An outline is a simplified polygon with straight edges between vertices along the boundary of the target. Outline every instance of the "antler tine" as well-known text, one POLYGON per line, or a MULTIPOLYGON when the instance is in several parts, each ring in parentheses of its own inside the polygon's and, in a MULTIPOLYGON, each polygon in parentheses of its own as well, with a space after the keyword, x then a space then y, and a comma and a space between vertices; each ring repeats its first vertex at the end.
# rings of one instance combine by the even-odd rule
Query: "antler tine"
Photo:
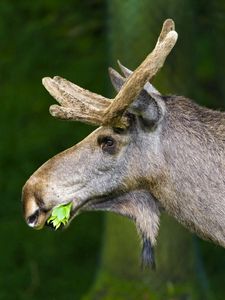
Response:
POLYGON ((76 103, 76 102, 80 102, 85 104, 98 106, 103 109, 107 107, 111 102, 111 99, 102 96, 84 89, 73 83, 65 79, 58 76, 53 77, 55 78, 46 77, 42 79, 42 83, 44 86, 53 97, 63 106, 69 107, 73 107, 76 103))
POLYGON ((59 76, 55 76, 54 78, 46 77, 42 79, 42 83, 51 95, 58 101, 61 106, 55 105, 50 106, 50 114, 55 117, 60 119, 69 120, 75 120, 84 122, 90 124, 94 125, 98 125, 102 123, 102 112, 111 104, 111 100, 102 96, 89 91, 82 88, 59 76))
POLYGON ((175 30, 175 26, 173 20, 168 19, 164 22, 163 27, 155 47, 154 49, 141 64, 132 74, 128 79, 111 104, 106 110, 103 117, 103 124, 115 124, 119 122, 123 113, 128 107, 136 98, 144 86, 146 82, 150 80, 158 71, 163 65, 166 58, 171 51, 175 44, 177 40, 178 35, 175 30))
MULTIPOLYGON (((69 101, 67 100, 68 103, 64 103, 64 105, 68 106, 72 106, 70 105, 73 104, 74 98, 78 100, 87 104, 93 105, 93 101, 96 104, 100 105, 101 108, 104 108, 108 106, 110 99, 107 98, 95 93, 91 92, 88 90, 84 89, 73 83, 59 76, 55 76, 53 79, 58 88, 65 91, 65 94, 69 95, 70 97, 69 101)), ((63 100, 66 101, 66 99, 63 100)))
POLYGON ((97 125, 101 124, 101 117, 97 110, 89 109, 88 106, 84 107, 77 105, 73 107, 75 108, 69 107, 65 107, 57 105, 51 105, 49 110, 51 115, 59 119, 65 120, 69 120, 74 121, 74 120, 83 122, 84 123, 92 125, 97 125))

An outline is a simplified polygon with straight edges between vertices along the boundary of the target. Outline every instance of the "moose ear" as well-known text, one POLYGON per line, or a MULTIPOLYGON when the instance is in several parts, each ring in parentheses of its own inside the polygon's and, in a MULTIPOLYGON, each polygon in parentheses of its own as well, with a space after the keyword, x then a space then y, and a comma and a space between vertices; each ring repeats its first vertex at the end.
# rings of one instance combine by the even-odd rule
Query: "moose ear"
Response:
POLYGON ((109 76, 112 84, 116 91, 119 92, 126 80, 126 78, 122 77, 117 71, 112 68, 110 68, 108 70, 109 72, 109 76))
POLYGON ((155 126, 160 123, 160 122, 163 118, 165 113, 165 103, 162 96, 157 94, 153 94, 149 95, 149 94, 146 90, 142 90, 138 97, 130 106, 128 110, 131 113, 137 116, 139 119, 142 125, 146 127, 151 128, 155 126))

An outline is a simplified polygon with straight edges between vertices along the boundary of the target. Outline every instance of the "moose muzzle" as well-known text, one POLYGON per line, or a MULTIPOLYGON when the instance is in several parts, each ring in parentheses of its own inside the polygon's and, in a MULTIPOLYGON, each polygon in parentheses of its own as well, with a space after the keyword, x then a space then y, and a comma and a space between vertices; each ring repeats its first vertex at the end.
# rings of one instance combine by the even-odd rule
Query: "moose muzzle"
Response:
POLYGON ((23 209, 24 218, 25 218, 27 225, 35 229, 40 229, 44 226, 46 221, 50 214, 49 210, 44 209, 42 200, 40 196, 41 195, 40 190, 37 185, 38 185, 31 177, 24 186, 23 189, 22 193, 23 209))

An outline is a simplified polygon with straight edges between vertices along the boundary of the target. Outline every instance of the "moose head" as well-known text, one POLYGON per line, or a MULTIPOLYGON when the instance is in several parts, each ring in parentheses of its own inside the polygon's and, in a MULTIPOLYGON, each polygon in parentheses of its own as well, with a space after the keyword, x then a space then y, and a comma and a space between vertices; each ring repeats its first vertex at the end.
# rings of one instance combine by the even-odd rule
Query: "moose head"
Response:
POLYGON ((78 144, 53 157, 43 165, 29 178, 23 189, 23 204, 25 220, 29 226, 38 229, 43 227, 55 206, 72 202, 71 220, 82 211, 98 210, 111 211, 131 218, 136 224, 143 241, 142 256, 144 263, 154 265, 153 248, 155 244, 158 231, 161 207, 188 228, 204 238, 225 246, 225 187, 224 182, 225 174, 224 161, 225 119, 223 114, 200 107, 188 99, 178 96, 162 96, 149 82, 161 67, 178 39, 173 20, 169 19, 164 22, 162 30, 154 49, 134 72, 119 64, 124 77, 110 68, 110 78, 118 93, 114 99, 109 99, 86 90, 60 77, 44 78, 43 83, 46 89, 59 103, 50 107, 50 113, 55 117, 68 120, 76 120, 101 126, 78 144))

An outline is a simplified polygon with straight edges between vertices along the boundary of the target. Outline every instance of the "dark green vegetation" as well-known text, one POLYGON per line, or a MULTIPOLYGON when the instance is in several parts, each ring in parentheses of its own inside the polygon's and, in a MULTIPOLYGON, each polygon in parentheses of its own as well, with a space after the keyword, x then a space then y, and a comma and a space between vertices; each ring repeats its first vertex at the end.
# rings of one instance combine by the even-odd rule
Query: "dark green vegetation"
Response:
POLYGON ((103 214, 95 213, 82 215, 75 219, 69 229, 63 232, 55 232, 47 230, 35 231, 27 227, 22 218, 20 198, 22 186, 31 173, 50 157, 76 143, 93 129, 82 124, 65 122, 54 120, 48 113, 48 106, 54 102, 41 85, 41 78, 58 74, 84 87, 105 95, 109 95, 109 81, 107 77, 107 66, 118 58, 130 68, 137 66, 153 45, 164 19, 171 17, 175 20, 179 38, 177 45, 167 61, 166 65, 154 82, 163 93, 176 93, 191 97, 203 105, 221 109, 225 109, 225 60, 224 56, 225 38, 225 6, 223 0, 216 0, 211 2, 188 0, 153 1, 145 0, 112 1, 94 0, 67 0, 12 1, 1 0, 0 5, 0 76, 1 98, 0 124, 1 132, 0 157, 0 184, 1 194, 0 227, 1 240, 0 261, 0 299, 149 299, 153 300, 210 299, 223 300, 225 293, 225 250, 206 242, 201 241, 189 233, 174 221, 164 215, 156 250, 158 267, 156 272, 142 272, 139 267, 138 257, 140 249, 134 226, 126 219, 108 214, 103 222, 103 214))

